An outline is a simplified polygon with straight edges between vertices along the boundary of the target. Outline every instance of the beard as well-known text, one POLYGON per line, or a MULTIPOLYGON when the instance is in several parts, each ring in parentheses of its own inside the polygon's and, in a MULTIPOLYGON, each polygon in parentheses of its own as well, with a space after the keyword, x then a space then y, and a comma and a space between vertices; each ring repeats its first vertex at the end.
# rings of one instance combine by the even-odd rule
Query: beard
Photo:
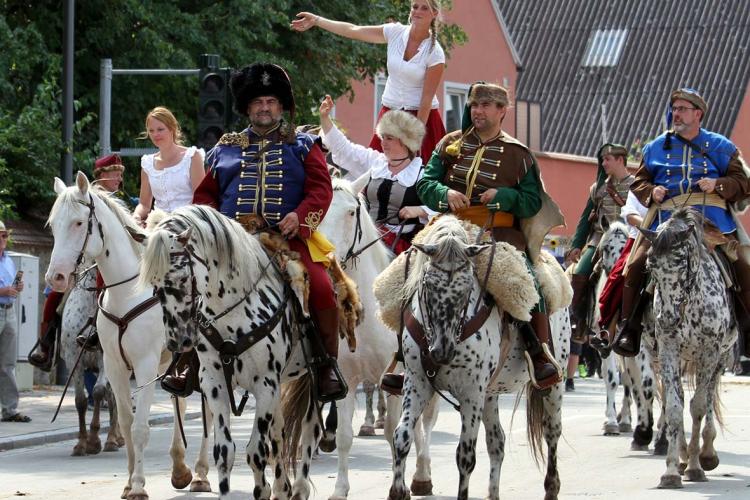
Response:
POLYGON ((258 114, 251 117, 250 122, 252 126, 264 128, 270 128, 278 124, 281 120, 281 116, 275 116, 271 114, 258 114))

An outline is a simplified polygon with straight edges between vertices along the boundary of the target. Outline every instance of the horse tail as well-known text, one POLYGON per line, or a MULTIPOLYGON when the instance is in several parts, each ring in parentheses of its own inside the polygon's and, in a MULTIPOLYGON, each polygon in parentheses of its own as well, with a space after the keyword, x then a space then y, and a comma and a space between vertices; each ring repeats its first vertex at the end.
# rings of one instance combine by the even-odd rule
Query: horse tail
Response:
MULTIPOLYGON (((725 425, 723 417, 723 406, 720 399, 721 389, 721 377, 719 376, 713 390, 713 405, 714 417, 721 430, 725 431, 725 425)), ((698 371, 701 367, 695 361, 687 361, 682 364, 683 375, 687 378, 689 390, 695 391, 696 383, 696 379, 698 371)))
POLYGON ((284 462, 287 469, 293 468, 298 457, 299 447, 304 423, 314 418, 315 406, 312 400, 312 384, 309 372, 304 375, 284 385, 282 389, 281 400, 281 407, 284 425, 284 438, 281 453, 281 458, 284 462))
POLYGON ((538 468, 545 463, 544 446, 544 421, 545 413, 543 392, 536 389, 530 382, 526 386, 526 400, 527 398, 526 411, 527 436, 532 456, 538 468))

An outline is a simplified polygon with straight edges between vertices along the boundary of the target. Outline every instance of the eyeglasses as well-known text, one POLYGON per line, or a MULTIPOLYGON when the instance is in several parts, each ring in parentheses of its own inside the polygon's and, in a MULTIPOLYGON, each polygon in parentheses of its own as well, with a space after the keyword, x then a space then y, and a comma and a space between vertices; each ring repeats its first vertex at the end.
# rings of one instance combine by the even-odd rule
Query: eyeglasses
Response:
POLYGON ((0 234, 0 239, 7 239, 9 238, 9 234, 5 233, 6 234, 0 234))
POLYGON ((689 110, 696 110, 699 108, 693 107, 678 106, 674 107, 675 106, 671 107, 671 111, 674 113, 675 112, 683 113, 689 110))

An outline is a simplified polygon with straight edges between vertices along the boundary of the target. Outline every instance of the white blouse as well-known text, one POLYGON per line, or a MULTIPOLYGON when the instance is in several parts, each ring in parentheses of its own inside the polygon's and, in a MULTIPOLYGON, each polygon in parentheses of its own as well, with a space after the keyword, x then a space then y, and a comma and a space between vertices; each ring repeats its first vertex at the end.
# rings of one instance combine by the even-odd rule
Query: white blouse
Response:
MULTIPOLYGON (((321 128, 321 136, 324 144, 331 152, 334 163, 347 170, 345 178, 351 181, 355 180, 369 171, 371 179, 385 179, 397 182, 404 187, 408 188, 415 185, 422 176, 423 170, 421 157, 415 157, 406 168, 393 175, 388 166, 388 160, 384 153, 363 146, 352 142, 334 125, 327 134, 321 128)), ((428 219, 437 213, 424 205, 420 207, 428 214, 427 219, 420 218, 422 223, 426 223, 428 219)), ((414 228, 412 225, 402 228, 405 233, 411 232, 414 228)), ((395 228, 399 225, 383 224, 388 228, 395 228)))
POLYGON ((175 165, 161 169, 156 169, 154 158, 158 153, 141 156, 141 167, 147 173, 154 200, 155 207, 170 213, 180 207, 191 204, 193 196, 193 191, 190 176, 190 169, 192 158, 197 151, 200 155, 202 160, 205 159, 205 150, 191 146, 185 152, 181 160, 175 165))
MULTIPOLYGON (((409 61, 404 61, 404 55, 408 41, 410 26, 397 23, 388 23, 383 26, 383 33, 387 43, 387 64, 388 76, 382 98, 382 104, 391 109, 419 110, 424 84, 426 70, 435 65, 445 63, 445 55, 443 49, 436 40, 434 47, 429 37, 421 42, 417 52, 409 61)), ((436 110, 439 106, 437 96, 433 96, 431 107, 436 110)))
POLYGON ((629 191, 625 205, 621 208, 620 215, 624 221, 628 226, 629 237, 635 239, 639 233, 637 226, 630 225, 627 221, 627 217, 630 215, 638 215, 642 218, 645 217, 648 210, 638 199, 633 193, 632 191, 629 191))

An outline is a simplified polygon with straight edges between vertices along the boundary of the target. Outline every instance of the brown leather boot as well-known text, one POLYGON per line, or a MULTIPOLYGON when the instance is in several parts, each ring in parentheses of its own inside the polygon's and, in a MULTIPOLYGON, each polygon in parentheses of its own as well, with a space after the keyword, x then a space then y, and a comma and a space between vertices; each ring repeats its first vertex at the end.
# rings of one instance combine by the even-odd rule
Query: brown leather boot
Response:
POLYGON ((402 346, 402 332, 397 332, 398 344, 398 350, 393 355, 391 362, 381 377, 380 385, 380 389, 390 394, 400 396, 403 392, 404 379, 405 377, 403 372, 397 373, 394 372, 399 362, 404 362, 402 346))
POLYGON ((322 345, 328 357, 328 361, 320 366, 318 370, 318 393, 320 401, 327 402, 342 399, 346 396, 347 388, 343 381, 338 378, 335 368, 338 351, 338 309, 335 307, 328 309, 314 312, 315 322, 322 345))
POLYGON ((584 343, 588 337, 587 332, 586 318, 587 314, 586 307, 588 300, 587 294, 589 287, 589 276, 582 274, 573 274, 571 278, 571 284, 574 293, 570 307, 571 325, 572 331, 571 340, 578 343, 584 343))
POLYGON ((637 253, 630 263, 625 279, 623 291, 622 306, 614 340, 611 345, 612 349, 615 353, 625 357, 635 357, 640 350, 641 322, 642 315, 645 305, 649 301, 641 299, 647 257, 646 253, 650 245, 647 241, 643 241, 636 251, 637 253))
POLYGON ((197 376, 200 365, 196 351, 193 349, 189 351, 180 353, 179 357, 170 366, 167 371, 168 373, 161 379, 161 387, 166 391, 180 397, 186 397, 194 391, 197 386, 197 376))
POLYGON ((532 382, 540 391, 562 381, 562 371, 554 359, 549 348, 549 323, 547 313, 533 312, 530 322, 517 322, 518 327, 526 347, 526 356, 532 372, 532 382))

